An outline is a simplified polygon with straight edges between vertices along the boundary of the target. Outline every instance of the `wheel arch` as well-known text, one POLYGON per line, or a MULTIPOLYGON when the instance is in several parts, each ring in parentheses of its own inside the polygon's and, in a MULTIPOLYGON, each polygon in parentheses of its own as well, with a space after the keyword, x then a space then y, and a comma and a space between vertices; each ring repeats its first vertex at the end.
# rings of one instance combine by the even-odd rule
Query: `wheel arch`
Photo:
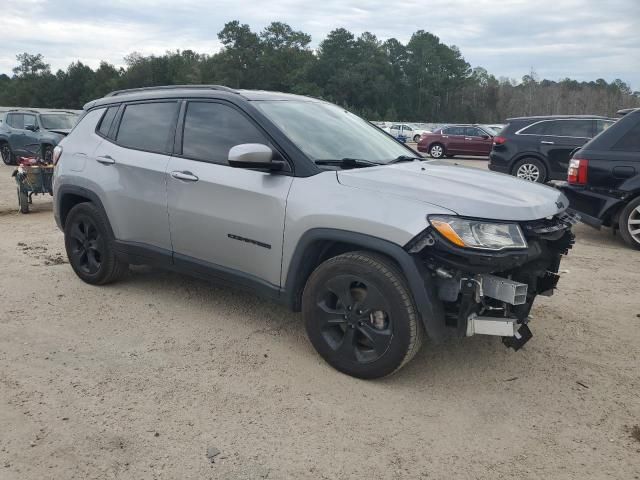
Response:
POLYGON ((63 229, 69 213, 73 207, 81 203, 92 203, 100 210, 106 220, 107 225, 111 238, 115 238, 107 215, 103 205, 98 195, 94 192, 88 189, 82 187, 71 185, 62 185, 56 193, 55 217, 59 227, 63 229))
POLYGON ((548 177, 551 171, 548 159, 544 156, 536 152, 523 152, 517 155, 516 155, 512 162, 511 161, 510 172, 511 174, 515 174, 515 167, 517 163, 524 159, 529 158, 533 158, 539 161, 544 164, 546 171, 548 177))
POLYGON ((444 339, 444 310, 429 277, 421 266, 408 252, 398 245, 380 238, 356 232, 325 228, 318 228, 307 231, 300 239, 289 264, 283 292, 285 303, 294 311, 300 311, 303 290, 311 274, 323 261, 346 252, 363 250, 382 255, 394 262, 404 275, 427 334, 432 340, 437 341, 444 339))

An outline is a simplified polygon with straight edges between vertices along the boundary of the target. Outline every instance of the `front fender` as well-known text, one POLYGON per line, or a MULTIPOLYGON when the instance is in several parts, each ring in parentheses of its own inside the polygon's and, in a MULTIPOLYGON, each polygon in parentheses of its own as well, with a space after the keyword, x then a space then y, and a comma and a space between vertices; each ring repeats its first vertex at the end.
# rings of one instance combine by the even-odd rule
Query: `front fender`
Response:
POLYGON ((315 245, 330 242, 337 242, 350 245, 359 249, 380 253, 392 259, 397 263, 405 277, 426 332, 430 339, 435 342, 441 341, 446 337, 445 329, 444 308, 436 293, 436 289, 431 277, 417 257, 412 256, 400 246, 385 240, 361 233, 327 228, 315 228, 304 233, 298 243, 290 262, 284 291, 285 301, 291 309, 297 310, 299 298, 307 279, 313 268, 313 264, 315 245))

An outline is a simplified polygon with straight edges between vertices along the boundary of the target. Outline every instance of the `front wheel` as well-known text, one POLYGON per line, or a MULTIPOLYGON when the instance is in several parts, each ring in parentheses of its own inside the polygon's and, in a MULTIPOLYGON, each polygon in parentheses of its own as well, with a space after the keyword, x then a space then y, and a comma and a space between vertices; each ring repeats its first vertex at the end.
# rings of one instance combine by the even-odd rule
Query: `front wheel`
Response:
POLYGON ((630 202, 621 212, 619 220, 619 230, 624 241, 631 247, 636 249, 640 249, 640 198, 637 198, 630 202))
POLYGON ((421 135, 417 134, 413 137, 413 139, 414 143, 418 143, 420 140, 421 139, 421 135))
POLYGON ((311 275, 304 289, 302 307, 307 333, 311 342, 319 354, 333 367, 342 372, 355 377, 367 379, 379 378, 393 373, 413 358, 420 348, 424 329, 417 316, 412 297, 402 274, 392 262, 383 256, 367 252, 349 252, 330 259, 321 264, 311 275))

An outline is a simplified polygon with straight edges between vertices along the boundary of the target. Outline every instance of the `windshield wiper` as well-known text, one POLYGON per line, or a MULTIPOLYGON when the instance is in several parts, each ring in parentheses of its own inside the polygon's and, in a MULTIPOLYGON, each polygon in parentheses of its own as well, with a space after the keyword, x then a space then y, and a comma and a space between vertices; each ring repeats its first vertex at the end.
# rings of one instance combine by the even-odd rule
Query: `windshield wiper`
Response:
POLYGON ((392 164, 404 162, 422 161, 425 158, 407 155, 402 155, 397 157, 389 162, 385 163, 388 164, 392 164))
POLYGON ((344 169, 354 168, 358 168, 383 165, 380 163, 373 162, 366 160, 362 159, 352 158, 346 157, 339 160, 335 159, 323 159, 315 160, 314 163, 318 165, 333 165, 338 166, 344 169))

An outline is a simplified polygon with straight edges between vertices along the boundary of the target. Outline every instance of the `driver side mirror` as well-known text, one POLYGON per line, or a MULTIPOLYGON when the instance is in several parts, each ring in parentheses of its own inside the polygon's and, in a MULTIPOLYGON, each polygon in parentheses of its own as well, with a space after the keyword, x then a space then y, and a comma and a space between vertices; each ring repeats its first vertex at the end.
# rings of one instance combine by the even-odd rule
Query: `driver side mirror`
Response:
POLYGON ((25 127, 24 127, 26 130, 34 132, 38 130, 38 128, 37 126, 33 124, 28 124, 30 125, 25 125, 25 127))
POLYGON ((231 167, 253 169, 282 170, 286 162, 275 160, 275 156, 273 151, 268 145, 249 143, 234 146, 229 151, 228 158, 228 162, 231 167))

